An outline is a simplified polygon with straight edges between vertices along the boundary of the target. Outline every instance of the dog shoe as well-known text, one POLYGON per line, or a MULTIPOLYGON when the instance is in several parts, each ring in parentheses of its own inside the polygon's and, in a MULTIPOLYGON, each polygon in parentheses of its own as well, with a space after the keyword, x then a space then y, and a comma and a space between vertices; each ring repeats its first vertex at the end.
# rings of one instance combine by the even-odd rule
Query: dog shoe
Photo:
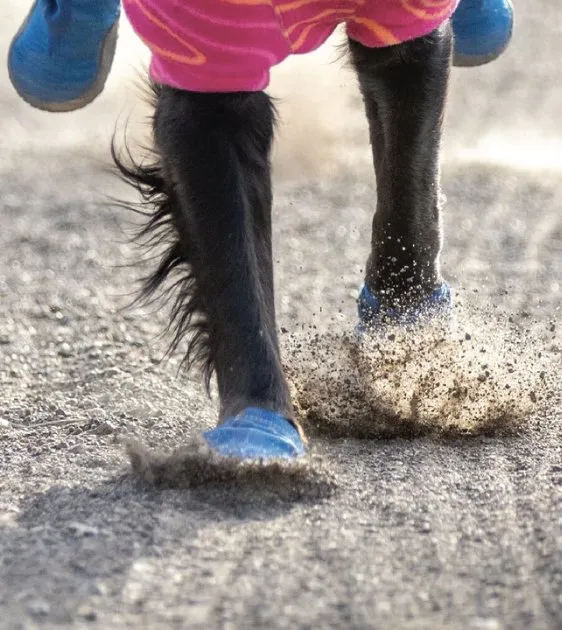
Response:
POLYGON ((453 65, 469 67, 481 65, 491 62, 501 55, 507 47, 512 37, 514 18, 513 6, 511 0, 461 0, 452 18, 452 27, 454 34, 454 46, 453 65))
POLYGON ((215 428, 203 433, 203 437, 212 450, 220 456, 249 460, 293 459, 305 455, 305 444, 299 432, 286 418, 275 412, 257 407, 250 407, 245 409, 236 416, 228 418, 215 428))
POLYGON ((452 292, 448 284, 444 283, 417 306, 403 309, 395 308, 383 308, 380 299, 373 295, 366 285, 363 286, 358 299, 358 309, 359 323, 356 328, 356 334, 361 337, 363 333, 382 327, 386 322, 401 325, 413 325, 427 319, 432 319, 438 317, 449 317, 452 307, 452 292))
POLYGON ((120 4, 119 0, 35 0, 30 12, 12 41, 8 55, 8 69, 11 82, 21 98, 34 107, 51 112, 64 112, 78 109, 93 101, 103 89, 112 64, 116 45, 120 4))

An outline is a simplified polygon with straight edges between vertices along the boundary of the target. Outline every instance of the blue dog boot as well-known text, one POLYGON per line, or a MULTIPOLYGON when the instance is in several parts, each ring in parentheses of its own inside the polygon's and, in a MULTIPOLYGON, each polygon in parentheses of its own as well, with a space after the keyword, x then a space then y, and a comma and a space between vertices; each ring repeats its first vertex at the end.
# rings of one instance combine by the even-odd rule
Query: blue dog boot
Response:
POLYGON ((511 0, 461 0, 452 18, 452 26, 454 34, 454 49, 453 62, 455 66, 468 67, 481 65, 491 62, 501 55, 507 47, 511 39, 513 28, 514 17, 513 6, 511 0))
POLYGON ((395 308, 383 308, 381 300, 370 292, 367 285, 363 285, 358 301, 358 309, 359 323, 356 328, 356 334, 360 337, 366 332, 379 328, 386 323, 391 323, 401 325, 413 325, 427 319, 433 319, 439 317, 449 317, 452 309, 452 292, 447 283, 443 284, 417 306, 403 309, 395 308))
POLYGON ((116 45, 120 4, 120 0, 35 0, 30 12, 12 41, 8 56, 8 69, 11 82, 22 99, 36 108, 52 112, 64 112, 79 109, 94 100, 103 89, 112 64, 116 45))
POLYGON ((298 430, 284 417, 278 413, 257 407, 249 407, 240 412, 237 416, 228 418, 217 427, 204 433, 203 437, 214 452, 222 456, 244 460, 258 460, 295 459, 305 454, 305 444, 298 430))

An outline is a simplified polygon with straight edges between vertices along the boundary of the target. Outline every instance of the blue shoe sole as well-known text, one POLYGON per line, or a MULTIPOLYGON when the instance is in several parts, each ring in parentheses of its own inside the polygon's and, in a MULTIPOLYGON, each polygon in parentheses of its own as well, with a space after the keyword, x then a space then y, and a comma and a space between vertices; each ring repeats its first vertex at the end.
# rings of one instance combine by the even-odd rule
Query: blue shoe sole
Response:
POLYGON ((452 27, 454 34, 454 44, 453 65, 457 67, 473 67, 490 63, 502 55, 509 45, 513 35, 514 13, 511 0, 479 0, 481 4, 477 7, 477 0, 462 0, 451 20, 452 27))
POLYGON ((508 47, 512 36, 512 32, 511 30, 509 37, 503 46, 495 50, 494 52, 483 55, 465 55, 455 50, 453 57, 453 66, 456 67, 466 67, 464 68, 482 66, 494 61, 502 55, 508 47))
POLYGON ((296 427, 283 416, 273 411, 255 407, 248 407, 235 416, 228 418, 215 428, 203 433, 203 437, 213 452, 222 457, 235 458, 242 461, 249 460, 260 460, 265 461, 283 459, 292 460, 303 456, 306 450, 304 441, 296 427))
POLYGON ((78 110, 91 103, 102 92, 111 69, 115 53, 118 36, 119 19, 109 28, 101 44, 97 65, 97 72, 92 83, 76 98, 58 101, 41 99, 31 94, 20 85, 12 66, 14 50, 19 38, 26 29, 39 0, 35 0, 25 20, 12 40, 8 54, 8 70, 9 78, 14 88, 22 100, 37 109, 54 113, 63 113, 78 110))

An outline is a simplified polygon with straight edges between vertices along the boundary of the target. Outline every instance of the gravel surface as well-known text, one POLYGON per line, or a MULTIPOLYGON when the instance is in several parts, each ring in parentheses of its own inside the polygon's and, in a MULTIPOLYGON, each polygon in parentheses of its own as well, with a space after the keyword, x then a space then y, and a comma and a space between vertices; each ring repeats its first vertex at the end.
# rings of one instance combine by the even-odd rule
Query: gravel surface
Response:
MULTIPOLYGON (((231 471, 217 467, 193 445, 198 432, 214 423, 216 408, 206 397, 196 374, 179 372, 180 352, 164 362, 166 311, 157 306, 127 309, 143 270, 133 263, 140 253, 127 242, 133 217, 105 202, 107 197, 130 195, 102 170, 115 120, 125 120, 132 107, 133 69, 145 56, 124 27, 117 63, 106 94, 85 111, 57 117, 32 111, 15 97, 3 71, 0 95, 2 154, 0 160, 2 229, 0 241, 0 629, 251 628, 558 629, 562 627, 562 433, 559 318, 562 257, 562 97, 556 52, 562 53, 562 13, 557 0, 519 0, 517 34, 510 53, 487 69, 453 72, 443 173, 446 197, 444 272, 458 290, 457 328, 435 354, 405 339, 397 345, 415 350, 392 364, 397 378, 383 392, 370 376, 381 373, 376 351, 351 364, 344 334, 353 327, 354 301, 367 251, 374 196, 364 124, 353 80, 329 51, 291 62, 277 73, 273 88, 285 121, 276 158, 275 250, 279 317, 287 365, 312 437, 313 454, 302 467, 231 471), (463 387, 465 407, 445 407, 441 384, 452 377, 463 387), (381 395, 403 414, 394 425, 383 424, 374 402, 381 395), (347 376, 358 386, 375 429, 368 436, 347 376), (124 445, 135 440, 137 474, 132 473, 124 445), (172 458, 152 456, 152 449, 167 453, 183 448, 172 458), (157 488, 145 480, 174 482, 157 488)), ((3 53, 26 8, 9 1, 5 9, 3 53)), ((136 106, 130 129, 141 137, 143 109, 136 106)))

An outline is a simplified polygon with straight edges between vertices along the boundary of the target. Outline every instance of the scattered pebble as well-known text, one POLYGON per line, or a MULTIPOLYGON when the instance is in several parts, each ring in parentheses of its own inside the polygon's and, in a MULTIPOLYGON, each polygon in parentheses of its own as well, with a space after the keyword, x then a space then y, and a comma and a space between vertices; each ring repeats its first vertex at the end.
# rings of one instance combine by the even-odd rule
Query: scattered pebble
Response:
POLYGON ((108 435, 113 434, 116 430, 116 425, 109 421, 104 421, 91 432, 97 435, 108 435))
POLYGON ((72 355, 72 351, 71 346, 67 343, 65 342, 60 345, 58 351, 59 356, 65 357, 66 358, 71 356, 72 355))
POLYGON ((77 613, 78 615, 87 621, 95 621, 97 618, 97 613, 93 607, 89 604, 83 604, 78 608, 77 613))
POLYGON ((43 617, 49 614, 50 610, 50 604, 44 600, 40 599, 35 599, 28 602, 27 606, 27 610, 29 614, 35 617, 43 617))
POLYGON ((74 522, 70 522, 67 527, 70 532, 76 535, 85 537, 94 536, 98 535, 100 532, 99 528, 84 523, 74 522))
POLYGON ((68 448, 68 452, 73 454, 77 454, 84 453, 86 449, 84 445, 80 443, 72 446, 68 448))
POLYGON ((500 630, 501 626, 498 620, 494 618, 475 617, 470 621, 468 626, 469 630, 500 630))

